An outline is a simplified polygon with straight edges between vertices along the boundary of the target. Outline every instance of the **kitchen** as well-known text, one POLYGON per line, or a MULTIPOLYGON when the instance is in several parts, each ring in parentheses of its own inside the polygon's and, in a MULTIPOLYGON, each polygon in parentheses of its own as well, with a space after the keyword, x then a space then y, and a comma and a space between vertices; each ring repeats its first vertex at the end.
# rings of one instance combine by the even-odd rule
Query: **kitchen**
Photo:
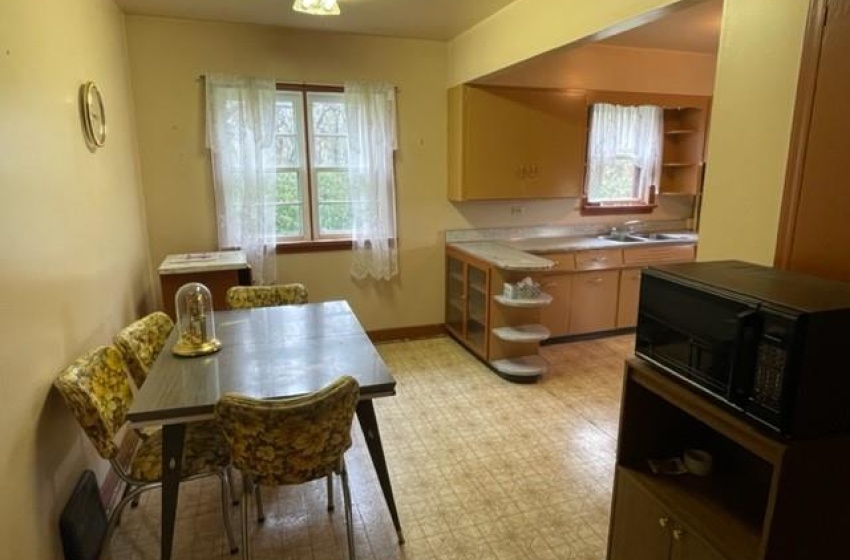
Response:
MULTIPOLYGON (((54 373, 83 349, 106 340, 119 325, 157 305, 155 267, 164 255, 213 247, 215 238, 208 157, 203 148, 200 74, 214 69, 245 74, 271 72, 309 82, 336 83, 350 76, 395 82, 401 90, 400 128, 406 130, 398 164, 400 231, 403 247, 401 280, 387 285, 356 285, 348 280, 348 261, 331 252, 280 256, 280 279, 306 282, 317 299, 348 298, 370 332, 443 323, 442 260, 442 230, 533 225, 552 222, 562 212, 549 203, 523 203, 519 214, 512 214, 513 203, 477 203, 465 209, 446 202, 446 89, 481 77, 653 9, 665 7, 670 2, 634 0, 606 10, 590 2, 571 8, 558 2, 542 2, 551 12, 541 13, 524 0, 448 42, 302 32, 281 33, 271 27, 122 15, 111 1, 91 0, 71 6, 52 1, 47 9, 20 2, 4 3, 0 26, 3 39, 2 93, 5 134, 3 177, 10 199, 3 208, 4 232, 14 240, 4 258, 4 390, 20 397, 3 408, 4 493, 7 501, 3 538, 20 556, 55 558, 57 543, 44 539, 88 454, 60 401, 47 392, 54 373), (100 83, 106 99, 110 139, 106 150, 93 155, 81 145, 75 88, 92 77, 100 83)), ((806 11, 804 3, 789 1, 762 11, 760 2, 729 0, 717 71, 699 247, 700 259, 735 258, 769 264, 773 258, 806 11)))

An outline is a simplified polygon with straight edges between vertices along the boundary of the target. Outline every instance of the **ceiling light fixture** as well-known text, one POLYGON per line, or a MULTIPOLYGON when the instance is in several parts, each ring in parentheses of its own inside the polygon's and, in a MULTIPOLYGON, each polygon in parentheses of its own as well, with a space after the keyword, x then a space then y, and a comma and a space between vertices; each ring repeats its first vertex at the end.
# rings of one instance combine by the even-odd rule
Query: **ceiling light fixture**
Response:
POLYGON ((292 8, 294 11, 301 12, 313 15, 340 15, 340 9, 336 0, 295 0, 292 8))

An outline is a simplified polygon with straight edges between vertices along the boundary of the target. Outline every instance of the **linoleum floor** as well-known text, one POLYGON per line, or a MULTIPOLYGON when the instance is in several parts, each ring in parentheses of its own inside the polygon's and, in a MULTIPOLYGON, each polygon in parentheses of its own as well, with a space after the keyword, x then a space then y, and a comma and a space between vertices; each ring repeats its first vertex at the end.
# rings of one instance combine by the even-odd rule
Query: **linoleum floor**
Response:
MULTIPOLYGON (((602 560, 605 556, 624 358, 632 354, 632 335, 543 346, 542 354, 550 363, 550 370, 535 384, 513 384, 498 377, 448 337, 380 344, 377 348, 398 381, 396 396, 374 401, 406 544, 399 545, 358 425, 355 421, 353 446, 346 456, 352 487, 357 558, 361 560, 568 560, 602 560)), ((335 513, 326 511, 324 480, 297 487, 263 489, 266 523, 252 525, 253 552, 255 560, 325 560, 346 558, 344 516, 338 482, 335 513)), ((173 558, 177 560, 215 560, 240 557, 229 555, 223 528, 217 480, 213 478, 181 484, 173 558)), ((113 560, 156 560, 159 556, 159 491, 147 492, 137 509, 127 509, 113 536, 106 558, 113 560)), ((239 540, 239 507, 232 507, 232 520, 239 540)))

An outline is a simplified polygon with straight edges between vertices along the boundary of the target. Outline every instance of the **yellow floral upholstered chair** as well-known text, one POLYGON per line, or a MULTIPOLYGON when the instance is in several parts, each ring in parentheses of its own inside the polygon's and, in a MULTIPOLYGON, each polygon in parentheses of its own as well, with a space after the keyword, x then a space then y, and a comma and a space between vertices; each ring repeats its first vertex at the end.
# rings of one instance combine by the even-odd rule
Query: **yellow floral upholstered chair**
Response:
MULTIPOLYGON (((128 485, 128 489, 110 516, 107 535, 111 532, 124 507, 142 492, 161 487, 162 433, 158 431, 139 441, 130 464, 125 467, 117 458, 119 448, 115 438, 126 422, 126 414, 132 403, 133 395, 125 363, 120 352, 114 346, 102 346, 82 356, 58 375, 54 384, 100 456, 109 461, 117 475, 128 485)), ((185 434, 181 479, 187 480, 214 475, 220 477, 225 529, 232 554, 237 550, 229 513, 230 496, 227 469, 230 463, 228 445, 216 423, 211 421, 188 424, 185 434)))
POLYGON ((173 328, 174 324, 170 317, 162 312, 154 312, 132 323, 123 329, 115 336, 114 343, 123 355, 130 373, 137 387, 141 387, 144 382, 153 363, 159 354, 173 328))
POLYGON ((255 484, 276 486, 298 484, 338 474, 342 483, 347 531, 349 559, 355 560, 351 504, 344 454, 351 445, 351 428, 359 393, 358 381, 348 376, 342 376, 319 391, 298 397, 283 399, 257 399, 230 393, 221 397, 215 408, 215 414, 229 444, 233 465, 241 471, 244 486, 242 503, 242 540, 243 559, 250 560, 249 517, 249 498, 255 484))
POLYGON ((305 286, 299 282, 279 285, 263 286, 236 286, 229 288, 226 294, 226 303, 230 309, 239 309, 259 307, 266 307, 297 304, 303 304, 308 302, 308 292, 305 286))

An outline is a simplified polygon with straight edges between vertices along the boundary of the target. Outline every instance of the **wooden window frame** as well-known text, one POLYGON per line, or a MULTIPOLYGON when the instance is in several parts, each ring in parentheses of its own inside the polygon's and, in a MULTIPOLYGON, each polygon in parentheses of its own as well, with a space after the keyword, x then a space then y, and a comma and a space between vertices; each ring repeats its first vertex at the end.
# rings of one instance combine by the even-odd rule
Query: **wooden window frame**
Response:
MULTIPOLYGON (((314 171, 311 164, 311 150, 309 132, 307 93, 344 93, 344 88, 340 86, 309 84, 276 83, 276 91, 299 92, 302 96, 302 124, 305 135, 304 139, 306 188, 305 193, 307 198, 304 202, 304 211, 310 212, 311 237, 317 225, 312 223, 316 218, 313 182, 314 178, 314 171)), ((353 247, 353 242, 349 237, 339 239, 301 239, 290 241, 277 241, 276 248, 276 254, 286 254, 348 250, 353 247)))

